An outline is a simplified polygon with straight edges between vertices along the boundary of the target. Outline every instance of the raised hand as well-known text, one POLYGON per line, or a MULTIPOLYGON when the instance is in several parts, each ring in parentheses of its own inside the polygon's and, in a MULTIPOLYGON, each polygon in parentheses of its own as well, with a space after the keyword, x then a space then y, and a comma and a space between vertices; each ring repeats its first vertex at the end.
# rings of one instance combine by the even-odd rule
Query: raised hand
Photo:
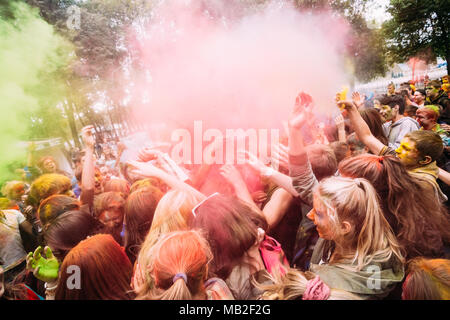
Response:
POLYGON ((93 148, 95 144, 95 139, 92 133, 93 126, 91 125, 87 126, 84 126, 86 127, 82 128, 81 132, 83 143, 89 148, 93 148))
POLYGON ((159 150, 147 147, 141 148, 138 154, 138 160, 143 162, 147 162, 151 160, 155 160, 156 159, 162 155, 162 152, 159 150))
POLYGON ((308 94, 302 92, 297 96, 295 105, 292 116, 288 122, 289 127, 299 129, 304 125, 308 118, 308 114, 310 114, 313 106, 313 102, 312 97, 308 94))
POLYGON ((157 177, 161 174, 162 170, 153 165, 152 163, 148 162, 129 161, 126 163, 132 167, 128 170, 133 174, 143 177, 157 177))
POLYGON ((345 130, 345 125, 344 118, 341 114, 339 115, 335 118, 335 123, 338 130, 345 130))
POLYGON ((45 253, 45 258, 41 256, 42 248, 40 245, 34 252, 35 253, 30 252, 26 259, 27 269, 33 272, 34 276, 38 279, 47 282, 51 282, 55 281, 58 277, 58 273, 60 264, 57 259, 53 254, 50 248, 47 245, 44 249, 45 253))
POLYGON ((238 155, 238 163, 247 163, 257 171, 261 173, 266 167, 262 161, 256 156, 248 151, 244 150, 240 149, 242 150, 238 150, 237 157, 238 155))
POLYGON ((267 200, 267 194, 263 191, 256 191, 251 194, 252 198, 255 203, 262 203, 267 200))
POLYGON ((353 92, 352 95, 352 100, 354 104, 355 104, 358 109, 363 105, 363 100, 359 92, 353 92))

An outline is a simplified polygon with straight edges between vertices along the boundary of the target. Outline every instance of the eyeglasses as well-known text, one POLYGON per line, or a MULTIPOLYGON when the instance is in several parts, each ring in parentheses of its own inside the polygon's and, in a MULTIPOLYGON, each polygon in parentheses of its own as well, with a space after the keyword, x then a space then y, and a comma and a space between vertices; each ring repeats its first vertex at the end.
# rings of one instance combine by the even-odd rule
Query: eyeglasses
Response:
POLYGON ((200 202, 192 209, 192 213, 194 217, 194 219, 197 215, 197 209, 207 201, 214 197, 218 195, 220 195, 220 193, 218 192, 216 192, 212 194, 200 202))

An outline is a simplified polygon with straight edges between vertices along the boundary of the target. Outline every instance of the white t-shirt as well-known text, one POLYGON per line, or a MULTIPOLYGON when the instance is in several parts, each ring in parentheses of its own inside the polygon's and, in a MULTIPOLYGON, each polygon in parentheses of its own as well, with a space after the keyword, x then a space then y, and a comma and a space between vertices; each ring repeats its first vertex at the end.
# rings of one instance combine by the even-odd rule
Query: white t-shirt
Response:
POLYGON ((2 268, 6 271, 13 268, 25 260, 27 254, 23 246, 19 228, 20 224, 26 220, 22 213, 16 210, 2 210, 0 213, 0 261, 2 268))

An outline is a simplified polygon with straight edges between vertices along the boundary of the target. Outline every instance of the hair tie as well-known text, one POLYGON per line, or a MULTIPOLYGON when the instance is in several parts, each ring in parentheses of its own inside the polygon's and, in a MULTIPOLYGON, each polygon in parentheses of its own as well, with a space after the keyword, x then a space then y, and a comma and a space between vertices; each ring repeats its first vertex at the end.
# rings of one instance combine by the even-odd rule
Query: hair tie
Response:
POLYGON ((303 295, 302 300, 326 300, 329 298, 330 294, 330 288, 322 281, 321 281, 319 276, 317 276, 313 279, 308 281, 307 280, 306 289, 303 295))
POLYGON ((173 283, 175 283, 178 279, 182 278, 186 284, 187 282, 187 275, 184 273, 177 273, 173 278, 173 283))

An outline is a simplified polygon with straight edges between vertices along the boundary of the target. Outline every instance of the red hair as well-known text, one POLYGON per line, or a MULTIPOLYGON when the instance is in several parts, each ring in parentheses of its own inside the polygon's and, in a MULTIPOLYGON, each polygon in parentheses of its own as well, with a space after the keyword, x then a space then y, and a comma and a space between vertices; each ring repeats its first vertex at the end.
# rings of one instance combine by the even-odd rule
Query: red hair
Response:
POLYGON ((133 297, 130 285, 132 273, 132 265, 122 247, 115 241, 111 235, 99 234, 82 241, 78 245, 71 249, 64 259, 60 269, 60 279, 55 294, 55 300, 127 300, 133 297), (70 266, 78 266, 80 269, 80 289, 65 287, 73 273, 67 271, 70 266))

